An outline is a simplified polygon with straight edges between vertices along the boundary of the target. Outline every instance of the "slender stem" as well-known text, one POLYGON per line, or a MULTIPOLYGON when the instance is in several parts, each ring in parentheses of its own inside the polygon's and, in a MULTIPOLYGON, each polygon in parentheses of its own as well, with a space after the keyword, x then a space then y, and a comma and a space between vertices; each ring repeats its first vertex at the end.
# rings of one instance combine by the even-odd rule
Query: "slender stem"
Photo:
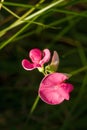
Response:
POLYGON ((74 71, 70 73, 71 76, 75 75, 87 69, 87 66, 83 66, 85 67, 79 68, 79 69, 74 71))
POLYGON ((2 6, 2 4, 4 1, 5 0, 1 0, 0 5, 0 10, 2 6))
POLYGON ((34 111, 38 103, 39 99, 39 95, 38 94, 31 108, 27 119, 25 123, 25 127, 26 125, 27 124, 29 120, 32 115, 32 114, 34 111))
POLYGON ((4 42, 0 43, 0 50, 4 47, 9 43, 20 34, 32 23, 32 21, 28 23, 24 26, 22 27, 24 28, 22 28, 15 34, 10 38, 4 42))
MULTIPOLYGON (((29 114, 32 115, 32 114, 36 107, 39 100, 39 95, 38 95, 35 100, 32 106, 29 114)), ((39 72, 43 73, 44 77, 46 75, 44 71, 44 65, 42 68, 38 68, 39 72)))
POLYGON ((39 100, 39 96, 36 97, 38 98, 36 98, 34 103, 30 111, 30 116, 32 114, 36 107, 39 100))
POLYGON ((20 17, 8 8, 3 5, 1 6, 8 12, 18 19, 20 18, 20 17))
MULTIPOLYGON (((60 0, 58 1, 57 1, 53 3, 52 3, 49 5, 34 13, 26 17, 25 16, 23 21, 23 18, 21 21, 22 16, 18 21, 15 22, 11 25, 5 29, 0 31, 0 37, 4 35, 7 31, 15 27, 24 23, 25 23, 25 21, 29 20, 39 15, 39 16, 46 11, 55 6, 59 4, 65 0, 60 0)), ((32 8, 32 10, 33 10, 33 9, 32 8)))

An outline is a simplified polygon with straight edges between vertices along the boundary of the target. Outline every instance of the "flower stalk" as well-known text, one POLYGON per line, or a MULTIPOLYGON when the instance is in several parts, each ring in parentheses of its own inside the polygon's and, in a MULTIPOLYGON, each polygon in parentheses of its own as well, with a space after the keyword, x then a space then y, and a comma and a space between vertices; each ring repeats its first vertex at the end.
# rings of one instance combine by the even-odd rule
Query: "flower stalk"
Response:
POLYGON ((80 68, 76 70, 71 72, 70 75, 70 77, 82 72, 86 70, 87 70, 87 65, 85 66, 80 68))

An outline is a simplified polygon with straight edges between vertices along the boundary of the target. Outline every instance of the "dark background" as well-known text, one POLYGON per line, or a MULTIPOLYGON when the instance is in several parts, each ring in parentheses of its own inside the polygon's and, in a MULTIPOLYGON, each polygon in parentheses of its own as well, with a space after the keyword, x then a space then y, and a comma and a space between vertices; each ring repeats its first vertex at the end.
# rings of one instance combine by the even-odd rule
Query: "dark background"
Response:
MULTIPOLYGON (((43 101, 39 100, 35 110, 30 117, 29 112, 37 96, 38 92, 38 88, 41 81, 43 77, 43 74, 39 73, 38 70, 26 71, 22 68, 21 63, 22 59, 28 58, 28 52, 33 48, 38 48, 42 50, 45 48, 49 48, 52 54, 55 49, 58 53, 60 58, 60 62, 58 72, 70 73, 83 67, 87 65, 87 0, 80 1, 82 0, 71 0, 69 1, 67 0, 61 4, 54 7, 43 13, 23 31, 16 37, 9 41, 8 40, 12 38, 17 32, 27 24, 25 21, 25 23, 14 28, 8 31, 4 35, 0 37, 0 47, 6 42, 8 41, 8 44, 1 48, 0 53, 0 113, 1 111, 0 118, 0 130, 37 130, 35 129, 44 130, 87 130, 87 111, 86 113, 87 107, 87 70, 86 70, 71 77, 68 81, 74 85, 74 90, 71 94, 70 101, 64 101, 62 104, 53 106, 45 104, 43 101)), ((21 17, 22 15, 35 5, 39 1, 25 1, 15 0, 17 1, 11 1, 11 3, 13 2, 13 5, 11 5, 9 0, 8 3, 3 5, 8 8, 21 17), (25 7, 18 6, 14 6, 15 2, 23 5, 25 7), (29 5, 29 8, 24 5, 24 4, 29 5)), ((11 25, 16 19, 15 17, 2 7, 0 11, 0 30, 4 29, 11 25)), ((55 0, 44 1, 41 5, 32 12, 33 13, 56 1, 55 0)))

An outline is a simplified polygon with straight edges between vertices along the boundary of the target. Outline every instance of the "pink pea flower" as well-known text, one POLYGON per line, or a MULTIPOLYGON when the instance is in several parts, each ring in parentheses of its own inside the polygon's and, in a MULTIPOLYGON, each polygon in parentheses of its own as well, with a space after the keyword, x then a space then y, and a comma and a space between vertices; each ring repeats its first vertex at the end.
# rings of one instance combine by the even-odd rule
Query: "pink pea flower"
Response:
POLYGON ((43 65, 43 64, 47 63, 50 59, 51 56, 49 55, 51 55, 49 50, 48 49, 44 49, 42 52, 40 49, 34 48, 36 49, 32 49, 29 53, 29 56, 31 60, 32 61, 26 60, 28 59, 23 59, 22 61, 22 65, 25 70, 32 70, 36 68, 42 67, 43 65))
POLYGON ((63 102, 65 100, 63 99, 68 100, 69 100, 70 96, 69 94, 73 89, 74 88, 72 84, 66 83, 65 84, 65 80, 67 80, 69 78, 68 75, 61 73, 51 73, 53 74, 48 74, 48 75, 44 77, 40 84, 39 91, 40 92, 38 92, 41 99, 48 104, 53 105, 59 104, 63 102))

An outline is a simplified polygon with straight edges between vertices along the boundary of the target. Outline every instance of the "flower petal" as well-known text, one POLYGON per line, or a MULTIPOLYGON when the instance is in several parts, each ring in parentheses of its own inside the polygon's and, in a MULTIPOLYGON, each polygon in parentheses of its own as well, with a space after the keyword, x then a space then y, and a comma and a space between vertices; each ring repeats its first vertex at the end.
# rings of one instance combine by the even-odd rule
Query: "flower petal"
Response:
POLYGON ((41 90, 40 88, 39 93, 39 95, 42 100, 48 104, 53 105, 59 104, 63 102, 64 101, 64 97, 59 94, 55 91, 55 92, 51 90, 53 89, 48 88, 50 89, 45 89, 41 90))
POLYGON ((23 60, 22 61, 22 65, 25 70, 33 70, 35 68, 33 64, 31 63, 26 59, 25 59, 23 60))
POLYGON ((44 49, 43 52, 43 57, 41 61, 40 62, 41 65, 43 65, 43 64, 48 62, 50 59, 51 55, 49 49, 44 49))
POLYGON ((43 87, 47 88, 48 87, 52 87, 53 86, 61 83, 68 79, 68 76, 62 73, 51 73, 53 74, 48 74, 48 75, 44 77, 41 83, 43 84, 43 87))
POLYGON ((72 84, 66 83, 62 83, 61 86, 67 93, 71 93, 69 92, 73 91, 74 87, 72 84))
POLYGON ((33 63, 38 64, 39 62, 42 58, 42 54, 41 50, 40 50, 36 48, 34 49, 33 49, 29 52, 29 56, 31 59, 33 63))
MULTIPOLYGON (((56 90, 59 95, 62 95, 60 96, 67 100, 69 100, 69 93, 66 91, 65 90, 62 86, 62 84, 60 84, 59 88, 56 90)), ((68 85, 66 84, 65 82, 66 86, 68 85)))
POLYGON ((69 78, 65 75, 61 73, 53 73, 51 74, 50 74, 44 77, 40 84, 39 90, 38 92, 41 99, 45 102, 49 104, 56 105, 54 104, 58 104, 62 102, 63 102, 64 99, 69 100, 69 94, 68 89, 66 92, 66 86, 64 89, 64 85, 67 86, 66 82, 65 85, 63 82, 67 79, 69 78))

